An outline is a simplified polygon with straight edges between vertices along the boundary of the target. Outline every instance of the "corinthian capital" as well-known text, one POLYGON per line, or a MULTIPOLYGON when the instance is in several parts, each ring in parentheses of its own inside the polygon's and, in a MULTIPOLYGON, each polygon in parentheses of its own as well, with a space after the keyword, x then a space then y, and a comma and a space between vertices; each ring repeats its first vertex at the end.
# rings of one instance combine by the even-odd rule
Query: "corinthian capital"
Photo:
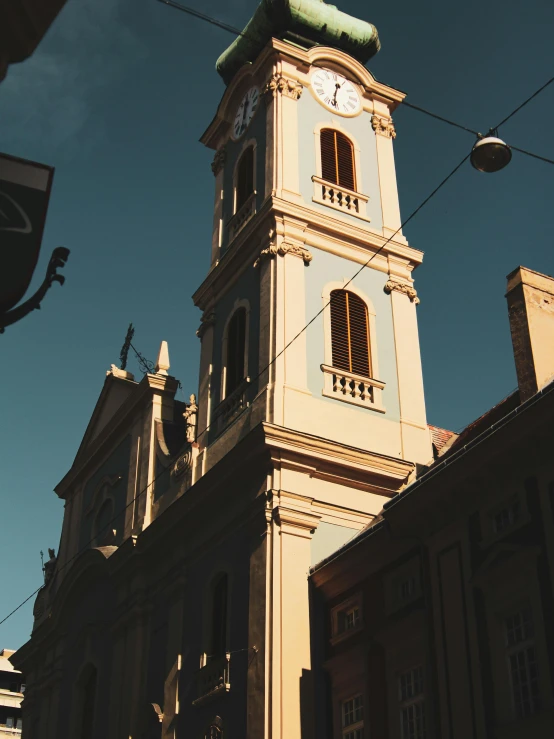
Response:
POLYGON ((388 280, 384 288, 385 292, 389 294, 393 291, 397 291, 404 294, 416 305, 420 303, 420 300, 417 295, 417 291, 411 285, 393 280, 388 280))
POLYGON ((303 87, 299 82, 285 77, 276 73, 269 79, 264 88, 265 93, 270 94, 274 97, 278 94, 282 94, 295 100, 299 99, 303 91, 303 87))
POLYGON ((376 134, 384 136, 392 139, 396 138, 396 133, 394 125, 392 120, 373 114, 371 119, 371 123, 372 127, 376 134))

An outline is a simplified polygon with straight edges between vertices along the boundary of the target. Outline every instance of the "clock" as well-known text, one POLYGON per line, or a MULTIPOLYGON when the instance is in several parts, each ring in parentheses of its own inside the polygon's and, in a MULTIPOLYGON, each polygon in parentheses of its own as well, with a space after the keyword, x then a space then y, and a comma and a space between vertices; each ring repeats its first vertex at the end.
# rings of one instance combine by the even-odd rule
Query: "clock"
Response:
POLYGON ((260 90, 256 87, 252 87, 247 91, 239 105, 234 121, 233 128, 233 139, 239 139, 247 129, 258 107, 260 96, 260 90))
POLYGON ((361 109, 361 101, 360 96, 355 86, 343 76, 330 70, 324 69, 318 69, 312 74, 311 81, 311 87, 317 98, 324 106, 337 113, 344 115, 353 116, 359 113, 361 109))

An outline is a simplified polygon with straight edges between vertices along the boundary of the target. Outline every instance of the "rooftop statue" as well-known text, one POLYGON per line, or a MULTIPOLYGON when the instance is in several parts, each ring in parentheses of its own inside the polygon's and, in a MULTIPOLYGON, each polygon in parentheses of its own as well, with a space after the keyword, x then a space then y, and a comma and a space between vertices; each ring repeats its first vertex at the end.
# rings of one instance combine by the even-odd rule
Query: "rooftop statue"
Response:
POLYGON ((217 71, 228 85, 236 73, 244 64, 253 62, 272 37, 287 39, 305 48, 321 45, 331 46, 345 51, 364 64, 380 50, 380 44, 377 29, 371 24, 348 15, 321 0, 262 0, 241 36, 236 39, 219 58, 216 65, 217 71))

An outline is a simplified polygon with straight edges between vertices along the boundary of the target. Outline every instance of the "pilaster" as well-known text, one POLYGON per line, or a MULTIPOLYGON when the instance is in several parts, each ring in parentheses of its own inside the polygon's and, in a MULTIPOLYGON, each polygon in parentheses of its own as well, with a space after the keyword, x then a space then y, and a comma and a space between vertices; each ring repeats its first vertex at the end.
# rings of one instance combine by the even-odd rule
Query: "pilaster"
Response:
MULTIPOLYGON (((390 115, 390 111, 386 104, 375 100, 374 107, 374 113, 372 117, 372 127, 375 132, 382 211, 383 225, 383 235, 387 238, 391 237, 401 226, 401 221, 397 183, 393 147, 393 143, 396 133, 390 115)), ((402 233, 400 230, 396 236, 396 240, 402 240, 402 233)))

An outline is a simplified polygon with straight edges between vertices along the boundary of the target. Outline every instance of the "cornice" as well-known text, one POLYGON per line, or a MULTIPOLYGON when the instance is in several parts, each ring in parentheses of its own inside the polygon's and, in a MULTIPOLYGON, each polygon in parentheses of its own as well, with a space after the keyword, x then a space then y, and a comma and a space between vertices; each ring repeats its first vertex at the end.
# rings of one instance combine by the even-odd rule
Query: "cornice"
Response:
MULTIPOLYGON (((258 260, 261 244, 262 250, 269 249, 268 256, 273 256, 267 243, 268 233, 270 239, 278 221, 289 218, 306 224, 304 232, 305 243, 303 247, 308 251, 311 247, 346 257, 355 264, 365 264, 373 252, 380 251, 379 258, 372 262, 373 267, 388 273, 387 257, 394 256, 405 260, 414 270, 423 260, 423 252, 393 239, 389 241, 382 234, 333 215, 325 213, 308 206, 269 196, 263 203, 259 211, 241 231, 225 253, 219 263, 212 268, 193 296, 194 303, 203 310, 209 312, 219 294, 226 291, 242 274, 258 260)), ((285 223, 284 241, 288 242, 285 223)))
POLYGON ((406 482, 415 465, 410 462, 338 443, 329 439, 314 436, 297 431, 267 423, 263 423, 265 442, 270 448, 277 450, 283 454, 301 455, 309 458, 311 466, 315 463, 316 469, 323 463, 359 471, 388 482, 390 486, 396 490, 406 482))

